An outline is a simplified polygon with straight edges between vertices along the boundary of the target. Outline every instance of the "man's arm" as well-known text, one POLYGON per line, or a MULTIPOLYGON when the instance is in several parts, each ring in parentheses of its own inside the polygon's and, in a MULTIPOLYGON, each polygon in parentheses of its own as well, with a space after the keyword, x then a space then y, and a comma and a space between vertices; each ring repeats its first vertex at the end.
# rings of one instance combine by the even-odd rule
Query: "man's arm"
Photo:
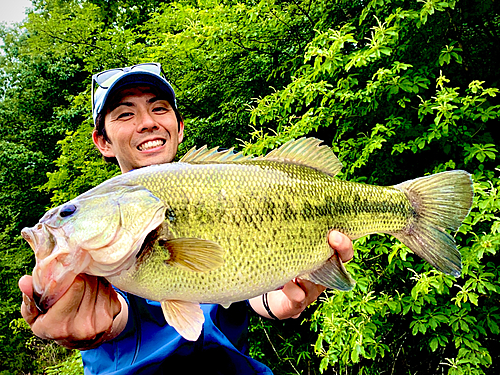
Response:
MULTIPOLYGON (((307 280, 297 279, 286 283, 282 289, 267 293, 268 306, 274 315, 279 319, 298 318, 303 310, 309 305, 316 300, 325 289, 325 287, 313 283, 307 280)), ((344 263, 353 258, 353 250, 352 241, 346 236, 339 232, 331 231, 328 240, 330 245, 344 263)), ((263 298, 260 296, 249 300, 250 304, 256 313, 264 317, 271 318, 263 304, 263 298)))
POLYGON ((32 276, 23 276, 19 281, 19 287, 23 293, 23 302, 21 306, 21 314, 30 326, 34 334, 41 338, 53 340, 60 345, 73 349, 85 350, 95 348, 104 342, 115 338, 122 332, 126 325, 128 317, 128 306, 124 298, 115 291, 106 279, 82 274, 78 276, 65 294, 45 313, 38 311, 33 300, 32 276))

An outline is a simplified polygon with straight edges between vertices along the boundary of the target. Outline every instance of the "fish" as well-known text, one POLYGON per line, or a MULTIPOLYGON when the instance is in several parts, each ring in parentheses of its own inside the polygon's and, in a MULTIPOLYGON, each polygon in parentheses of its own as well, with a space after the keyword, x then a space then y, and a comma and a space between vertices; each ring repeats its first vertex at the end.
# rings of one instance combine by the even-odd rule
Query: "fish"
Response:
POLYGON ((45 311, 61 297, 79 273, 104 277, 117 288, 144 298, 160 302, 166 321, 186 339, 193 341, 199 337, 204 320, 200 304, 207 303, 228 307, 231 303, 248 299, 279 288, 289 281, 299 277, 332 289, 350 291, 356 283, 327 241, 330 230, 338 230, 353 240, 372 233, 385 233, 393 236, 441 272, 457 277, 461 274, 461 255, 450 232, 456 231, 470 211, 473 199, 473 186, 470 173, 462 170, 447 171, 414 179, 392 186, 377 186, 342 180, 336 176, 343 166, 331 149, 319 139, 306 137, 288 142, 264 156, 254 157, 232 150, 193 148, 177 162, 145 167, 114 177, 73 199, 48 211, 34 227, 22 229, 22 234, 34 251, 36 262, 33 272, 33 291, 41 310, 45 311))

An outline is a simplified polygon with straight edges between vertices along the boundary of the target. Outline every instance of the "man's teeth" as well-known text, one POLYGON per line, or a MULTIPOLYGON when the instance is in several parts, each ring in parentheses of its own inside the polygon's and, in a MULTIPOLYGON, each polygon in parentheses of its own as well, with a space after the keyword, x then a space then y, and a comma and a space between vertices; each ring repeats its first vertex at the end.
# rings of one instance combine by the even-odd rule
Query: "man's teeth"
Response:
POLYGON ((161 140, 155 140, 153 141, 149 141, 142 144, 138 147, 140 151, 144 151, 153 148, 158 147, 163 145, 163 141, 161 140))

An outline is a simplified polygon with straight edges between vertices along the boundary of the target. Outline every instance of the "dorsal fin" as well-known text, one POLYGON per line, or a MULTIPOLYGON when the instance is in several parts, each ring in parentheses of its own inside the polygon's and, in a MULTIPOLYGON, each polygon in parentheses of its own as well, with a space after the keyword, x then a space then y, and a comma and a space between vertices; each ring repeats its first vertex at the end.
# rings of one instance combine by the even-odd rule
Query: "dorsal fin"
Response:
POLYGON ((308 138, 304 137, 299 139, 289 141, 281 146, 277 149, 273 150, 265 156, 257 159, 260 160, 266 160, 297 164, 313 168, 330 175, 334 176, 339 173, 342 168, 342 164, 327 145, 321 145, 320 147, 321 140, 314 138, 308 138))
POLYGON ((252 156, 245 156, 242 152, 235 153, 233 148, 226 150, 222 151, 218 151, 218 146, 209 150, 206 145, 197 150, 195 146, 187 152, 178 162, 182 162, 194 164, 199 163, 216 163, 237 162, 249 160, 253 158, 252 156))
POLYGON ((341 170, 342 164, 327 145, 320 145, 322 141, 315 138, 303 138, 289 141, 278 148, 270 152, 265 156, 255 158, 252 156, 245 155, 241 152, 235 153, 233 148, 222 151, 218 151, 218 147, 208 149, 206 145, 198 149, 194 147, 183 156, 178 162, 182 162, 194 164, 239 162, 252 160, 259 161, 263 160, 297 164, 316 169, 329 175, 334 176, 341 170))

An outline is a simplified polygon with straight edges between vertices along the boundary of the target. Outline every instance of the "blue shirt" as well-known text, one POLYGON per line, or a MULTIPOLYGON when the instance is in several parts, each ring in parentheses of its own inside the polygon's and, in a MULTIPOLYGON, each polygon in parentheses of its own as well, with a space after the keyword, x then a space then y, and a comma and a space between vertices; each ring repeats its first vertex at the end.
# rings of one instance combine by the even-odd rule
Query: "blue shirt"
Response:
POLYGON ((104 343, 97 348, 81 352, 85 375, 96 374, 159 374, 176 372, 183 368, 188 373, 219 374, 272 374, 270 369, 247 355, 248 349, 247 337, 248 327, 248 307, 246 302, 233 303, 228 310, 218 305, 201 305, 205 319, 202 332, 197 341, 187 341, 166 323, 161 307, 158 302, 148 300, 119 291, 127 301, 129 308, 129 319, 123 332, 115 339, 104 343))

